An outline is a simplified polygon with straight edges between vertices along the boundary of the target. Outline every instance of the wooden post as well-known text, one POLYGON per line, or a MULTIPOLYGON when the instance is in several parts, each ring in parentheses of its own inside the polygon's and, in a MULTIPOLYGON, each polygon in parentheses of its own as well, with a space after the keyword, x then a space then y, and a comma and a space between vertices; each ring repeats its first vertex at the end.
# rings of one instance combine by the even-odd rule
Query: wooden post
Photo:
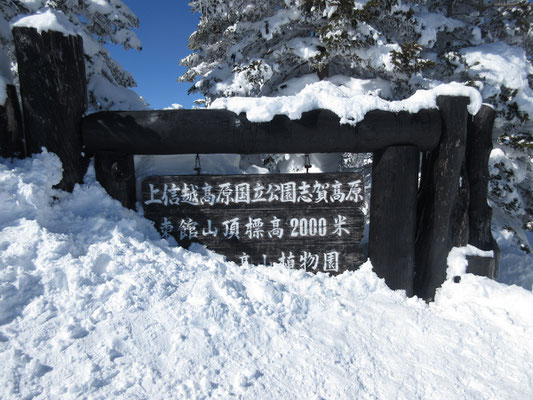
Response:
POLYGON ((7 85, 7 96, 5 104, 0 106, 0 156, 5 158, 12 157, 17 157, 21 158, 25 156, 25 146, 22 128, 22 118, 15 86, 11 85, 7 85))
POLYGON ((439 146, 425 157, 422 170, 421 186, 419 192, 416 249, 415 294, 427 300, 432 300, 435 294, 435 290, 445 281, 446 275, 448 253, 461 235, 457 233, 461 229, 453 224, 458 207, 461 203, 460 192, 461 171, 465 155, 467 131, 467 120, 468 116, 467 107, 469 99, 465 97, 439 96, 437 102, 441 113, 443 130, 439 146))
POLYGON ((414 146, 397 146, 373 153, 370 213, 369 254, 374 270, 378 276, 382 277, 391 289, 404 289, 409 297, 413 295, 413 288, 415 261, 416 205, 418 182, 419 158, 419 150, 414 146))
POLYGON ((469 259, 468 272, 493 278, 497 277, 499 248, 492 235, 491 230, 492 211, 487 202, 489 177, 488 164, 490 153, 492 149, 492 131, 496 113, 491 107, 484 105, 476 115, 468 120, 468 130, 466 156, 466 169, 470 190, 468 210, 469 235, 468 243, 482 250, 495 252, 495 258, 485 258, 479 257, 469 259))
POLYGON ((95 154, 95 168, 96 178, 108 193, 112 197, 120 201, 124 207, 135 209, 136 197, 136 185, 133 155, 113 152, 106 152, 102 151, 95 154))
POLYGON ((83 45, 81 36, 65 35, 59 32, 47 31, 40 33, 35 28, 15 27, 13 33, 15 43, 24 120, 24 126, 29 153, 38 153, 44 147, 58 155, 63 165, 63 179, 57 187, 71 191, 76 183, 81 183, 88 164, 88 159, 82 155, 81 127, 81 119, 87 107, 87 94, 83 45))

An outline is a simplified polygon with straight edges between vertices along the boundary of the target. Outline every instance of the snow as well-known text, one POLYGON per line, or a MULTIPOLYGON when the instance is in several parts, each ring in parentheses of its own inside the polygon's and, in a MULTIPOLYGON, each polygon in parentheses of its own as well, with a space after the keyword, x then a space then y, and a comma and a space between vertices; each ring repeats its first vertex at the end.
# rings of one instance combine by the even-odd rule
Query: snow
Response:
POLYGON ((0 38, 3 38, 7 40, 11 40, 12 36, 9 24, 2 14, 1 16, 0 14, 0 38))
POLYGON ((113 12, 113 7, 107 1, 103 0, 91 0, 89 3, 88 9, 90 13, 99 13, 105 15, 107 15, 113 12))
MULTIPOLYGON (((533 247, 533 233, 526 231, 516 231, 509 229, 507 224, 507 227, 495 230, 493 233, 496 240, 501 251, 499 274, 497 278, 498 282, 518 285, 528 290, 533 290, 533 253, 525 254, 516 243, 517 235, 525 243, 529 243, 530 248, 533 247)), ((503 215, 502 211, 495 209, 495 216, 501 221, 505 221, 510 217, 503 215)))
POLYGON ((463 275, 466 273, 468 265, 467 256, 476 256, 481 257, 494 258, 494 251, 484 251, 477 248, 471 245, 468 245, 463 247, 456 247, 452 248, 447 258, 447 263, 448 267, 447 274, 447 279, 449 280, 455 277, 463 275))
POLYGON ((0 106, 4 106, 7 99, 7 83, 6 78, 1 75, 0 76, 0 106))
POLYGON ((174 103, 169 106, 162 109, 167 110, 177 110, 185 108, 183 106, 183 105, 176 103, 174 103))
MULTIPOLYGON (((482 103, 481 95, 476 89, 457 83, 441 84, 429 90, 419 90, 406 100, 388 101, 380 97, 380 93, 389 94, 384 80, 365 80, 350 78, 333 77, 332 79, 307 84, 298 94, 273 97, 262 97, 256 98, 244 97, 218 98, 211 104, 210 108, 217 109, 227 109, 238 114, 245 112, 248 120, 255 122, 264 122, 272 120, 275 115, 285 115, 292 119, 300 119, 303 112, 315 109, 327 109, 338 115, 341 123, 354 125, 363 120, 366 113, 372 110, 381 110, 394 112, 405 111, 415 113, 423 109, 437 108, 436 99, 440 95, 466 96, 471 99, 467 110, 472 114, 476 114, 482 103), (369 86, 375 89, 368 92, 369 86)), ((290 82, 293 86, 297 87, 296 83, 290 82)), ((302 79, 308 80, 307 76, 302 79)))
POLYGON ((287 45, 297 57, 299 57, 304 60, 308 60, 320 54, 320 52, 317 48, 317 45, 320 45, 320 41, 315 38, 294 38, 287 42, 287 45))
POLYGON ((46 7, 43 11, 39 11, 35 14, 27 16, 24 16, 11 23, 11 27, 26 27, 35 28, 40 33, 44 31, 55 31, 63 33, 65 36, 72 35, 79 35, 79 29, 74 26, 65 16, 63 13, 46 7))
POLYGON ((482 94, 486 97, 499 94, 502 86, 517 90, 516 102, 521 111, 533 115, 533 91, 529 86, 528 79, 528 75, 533 74, 533 68, 528 61, 525 51, 518 47, 512 47, 502 42, 484 44, 474 47, 462 49, 461 53, 465 60, 468 66, 468 74, 473 78, 479 77, 485 81, 482 90, 482 94))
POLYGON ((525 51, 518 47, 512 47, 502 42, 489 43, 469 48, 462 49, 461 53, 469 67, 469 74, 474 77, 479 76, 494 84, 500 84, 512 89, 521 89, 528 85, 527 74, 533 73, 533 68, 529 65, 525 51))
MULTIPOLYGON (((198 246, 189 252, 159 237, 152 224, 138 213, 122 208, 95 181, 93 168, 71 195, 51 188, 59 181, 62 169, 56 156, 45 152, 27 160, 0 160, 0 346, 0 398, 188 398, 192 399, 211 398, 353 398, 374 399, 397 398, 529 399, 533 397, 533 293, 516 286, 510 286, 455 270, 448 275, 461 274, 460 284, 447 279, 431 304, 390 289, 373 272, 369 262, 354 272, 335 277, 275 267, 254 266, 240 267, 198 246)), ((456 257, 449 268, 465 262, 456 257)))
POLYGON ((417 30, 420 34, 420 38, 416 41, 419 45, 431 47, 437 41, 437 32, 442 31, 450 32, 465 25, 462 22, 451 18, 446 17, 440 14, 434 13, 423 12, 415 14, 418 22, 417 30))
POLYGON ((7 85, 13 83, 11 71, 11 63, 9 57, 5 53, 3 49, 0 49, 0 106, 4 106, 7 99, 7 85))
POLYGON ((147 103, 138 95, 132 90, 127 88, 115 85, 103 76, 94 74, 89 78, 87 87, 89 92, 93 93, 98 102, 99 107, 104 110, 139 110, 148 109, 147 103))

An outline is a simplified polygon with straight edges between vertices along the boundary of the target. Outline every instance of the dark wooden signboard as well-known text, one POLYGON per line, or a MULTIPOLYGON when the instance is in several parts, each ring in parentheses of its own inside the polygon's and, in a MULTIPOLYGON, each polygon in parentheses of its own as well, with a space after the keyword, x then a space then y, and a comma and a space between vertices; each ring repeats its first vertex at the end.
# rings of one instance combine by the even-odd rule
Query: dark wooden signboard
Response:
POLYGON ((238 263, 263 264, 281 263, 290 268, 301 268, 315 272, 341 273, 347 270, 354 270, 365 261, 359 244, 363 236, 364 218, 361 208, 363 204, 364 190, 363 176, 351 173, 330 173, 326 174, 290 174, 191 176, 155 176, 147 178, 142 182, 142 200, 145 216, 154 221, 158 230, 164 237, 173 236, 181 246, 187 247, 193 242, 198 242, 238 263))

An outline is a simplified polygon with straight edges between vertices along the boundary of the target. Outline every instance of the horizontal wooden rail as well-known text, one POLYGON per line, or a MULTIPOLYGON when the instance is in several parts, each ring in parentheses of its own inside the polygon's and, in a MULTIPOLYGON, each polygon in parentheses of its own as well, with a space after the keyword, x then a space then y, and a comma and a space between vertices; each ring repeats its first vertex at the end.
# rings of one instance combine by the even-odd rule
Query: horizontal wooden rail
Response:
POLYGON ((338 116, 327 110, 316 110, 303 113, 301 120, 291 120, 285 116, 278 115, 270 122, 254 123, 247 120, 244 114, 239 115, 226 110, 166 110, 117 112, 109 111, 92 114, 84 118, 82 124, 83 143, 87 152, 109 151, 133 154, 188 154, 201 153, 205 154, 222 153, 245 154, 274 153, 320 153, 343 152, 370 152, 398 145, 412 145, 423 151, 433 150, 439 143, 441 132, 441 118, 437 108, 412 114, 405 112, 395 113, 375 110, 367 113, 364 119, 354 127, 347 124, 340 124, 338 116))

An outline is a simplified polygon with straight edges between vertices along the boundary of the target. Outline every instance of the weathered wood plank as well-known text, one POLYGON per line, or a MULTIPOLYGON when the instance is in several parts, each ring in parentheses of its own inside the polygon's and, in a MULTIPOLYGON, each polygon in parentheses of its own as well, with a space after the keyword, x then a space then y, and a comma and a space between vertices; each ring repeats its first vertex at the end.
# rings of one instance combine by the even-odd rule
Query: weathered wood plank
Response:
POLYGON ((378 276, 382 277, 391 289, 405 289, 407 296, 413 296, 413 291, 415 259, 416 203, 418 185, 419 153, 415 146, 398 146, 388 148, 382 151, 375 152, 373 157, 370 211, 369 254, 374 270, 378 276))
POLYGON ((142 199, 145 216, 155 222, 158 230, 165 236, 172 236, 186 248, 193 242, 199 242, 237 262, 245 260, 251 264, 268 264, 274 262, 281 262, 292 268, 304 268, 310 271, 340 273, 348 269, 353 270, 365 261, 359 244, 363 236, 364 218, 360 208, 364 197, 364 185, 360 174, 329 174, 234 175, 230 176, 163 176, 146 178, 142 185, 142 199), (334 257, 338 267, 326 266, 329 257, 334 257))
POLYGON ((440 96, 437 101, 442 117, 443 132, 439 146, 425 158, 423 163, 421 185, 419 190, 417 227, 415 275, 415 294, 427 300, 434 298, 436 288, 440 286, 446 278, 447 260, 448 253, 456 243, 459 227, 453 225, 453 216, 457 209, 459 202, 460 176, 465 154, 467 130, 467 105, 470 99, 463 97, 440 96))
POLYGON ((488 185, 490 177, 488 169, 489 156, 492 149, 492 133, 496 112, 489 106, 483 105, 476 115, 468 120, 468 129, 466 155, 466 169, 470 190, 468 212, 469 234, 468 243, 482 250, 494 250, 495 258, 479 258, 469 263, 469 268, 475 264, 474 273, 493 278, 497 277, 499 248, 491 233, 492 210, 488 204, 488 185))
POLYGON ((23 110, 24 126, 29 153, 38 153, 44 147, 58 155, 63 165, 63 179, 59 185, 60 188, 71 191, 76 183, 81 183, 88 164, 88 159, 82 156, 82 147, 80 126, 81 118, 87 107, 87 94, 83 46, 83 42, 80 36, 66 36, 59 32, 47 31, 40 33, 34 28, 17 27, 13 29, 23 110))
POLYGON ((136 182, 133 155, 121 153, 109 152, 99 152, 95 154, 95 170, 96 178, 108 193, 113 198, 121 202, 123 206, 131 209, 135 209, 136 199, 136 182))
POLYGON ((272 153, 370 152, 394 145, 413 145, 424 151, 434 149, 439 142, 441 126, 438 110, 423 110, 415 114, 404 112, 395 113, 380 111, 370 111, 356 127, 340 124, 337 116, 328 110, 316 110, 303 113, 301 120, 291 120, 285 116, 278 115, 272 121, 263 123, 250 123, 243 114, 239 115, 226 110, 160 110, 158 111, 100 112, 83 118, 82 129, 85 147, 91 152, 102 150, 117 151, 135 154, 165 154, 224 153, 247 154, 272 153))
POLYGON ((10 157, 17 157, 21 158, 25 156, 25 146, 22 128, 22 117, 17 96, 15 85, 7 85, 7 98, 5 104, 0 106, 0 156, 5 158, 10 157))

